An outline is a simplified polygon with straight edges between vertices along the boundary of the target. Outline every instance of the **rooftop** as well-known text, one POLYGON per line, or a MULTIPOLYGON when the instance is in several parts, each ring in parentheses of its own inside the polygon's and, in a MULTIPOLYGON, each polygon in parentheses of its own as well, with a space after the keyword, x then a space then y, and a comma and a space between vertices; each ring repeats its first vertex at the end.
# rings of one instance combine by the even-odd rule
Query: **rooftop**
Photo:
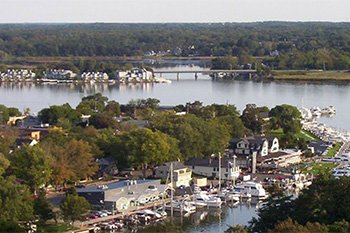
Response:
MULTIPOLYGON (((84 188, 77 189, 78 194, 79 193, 88 192, 104 192, 110 190, 120 189, 128 187, 128 182, 131 182, 131 180, 124 180, 116 182, 115 182, 103 185, 95 185, 84 188)), ((137 184, 133 184, 133 185, 150 183, 151 184, 156 181, 157 182, 161 181, 160 180, 142 179, 138 179, 140 180, 135 180, 137 184)))

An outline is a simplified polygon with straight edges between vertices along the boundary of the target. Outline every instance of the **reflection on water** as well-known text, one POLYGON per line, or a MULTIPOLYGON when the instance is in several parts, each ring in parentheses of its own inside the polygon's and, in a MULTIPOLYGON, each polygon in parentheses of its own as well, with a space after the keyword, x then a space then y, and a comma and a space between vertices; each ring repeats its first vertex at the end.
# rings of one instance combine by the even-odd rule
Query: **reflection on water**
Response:
MULTIPOLYGON (((187 217, 183 216, 183 217, 178 216, 173 218, 173 222, 176 226, 180 226, 186 232, 203 232, 214 233, 223 232, 231 226, 238 224, 243 225, 248 225, 252 218, 257 216, 257 212, 258 204, 248 203, 242 203, 235 207, 224 206, 220 209, 213 208, 207 209, 205 208, 199 209, 194 213, 187 217)), ((166 221, 171 222, 171 217, 168 217, 166 221)), ((140 232, 147 232, 147 227, 143 230, 140 232)))

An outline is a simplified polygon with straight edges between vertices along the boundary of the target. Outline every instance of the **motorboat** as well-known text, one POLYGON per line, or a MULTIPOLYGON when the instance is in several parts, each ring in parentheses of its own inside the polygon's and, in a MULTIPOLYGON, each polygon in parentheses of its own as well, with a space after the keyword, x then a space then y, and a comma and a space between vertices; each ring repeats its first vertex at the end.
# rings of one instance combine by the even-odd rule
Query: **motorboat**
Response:
POLYGON ((243 196, 241 197, 246 196, 249 194, 253 197, 257 197, 262 199, 267 197, 267 195, 266 191, 260 183, 252 182, 247 182, 240 185, 238 185, 234 187, 234 191, 235 191, 242 195, 243 196))
POLYGON ((205 194, 201 193, 203 194, 196 194, 193 198, 193 202, 195 206, 202 207, 221 207, 222 203, 222 200, 218 197, 213 196, 205 194))
POLYGON ((194 206, 191 202, 185 201, 181 202, 177 201, 172 201, 172 202, 165 205, 165 209, 168 211, 170 211, 172 206, 174 212, 180 212, 191 213, 196 211, 196 206, 194 206))

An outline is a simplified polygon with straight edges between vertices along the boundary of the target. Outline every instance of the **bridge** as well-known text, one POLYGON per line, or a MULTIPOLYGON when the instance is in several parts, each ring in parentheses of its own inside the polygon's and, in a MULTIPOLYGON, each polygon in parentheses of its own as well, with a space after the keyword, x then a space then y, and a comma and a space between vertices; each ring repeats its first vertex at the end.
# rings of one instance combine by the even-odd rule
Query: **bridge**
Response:
POLYGON ((154 73, 160 75, 161 78, 162 76, 162 74, 177 74, 177 80, 179 80, 180 76, 180 74, 188 74, 190 73, 195 74, 195 78, 197 81, 198 75, 198 73, 202 74, 206 74, 206 75, 223 73, 228 74, 236 73, 237 74, 248 74, 257 73, 257 70, 154 70, 154 73))

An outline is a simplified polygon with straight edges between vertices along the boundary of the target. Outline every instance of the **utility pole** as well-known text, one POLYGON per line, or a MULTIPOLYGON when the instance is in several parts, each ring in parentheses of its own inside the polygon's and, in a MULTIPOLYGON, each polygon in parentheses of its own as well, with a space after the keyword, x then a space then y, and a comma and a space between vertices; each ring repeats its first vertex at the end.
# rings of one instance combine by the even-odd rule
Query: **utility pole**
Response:
POLYGON ((220 152, 218 153, 219 157, 219 190, 218 190, 220 193, 221 189, 221 153, 220 152))

